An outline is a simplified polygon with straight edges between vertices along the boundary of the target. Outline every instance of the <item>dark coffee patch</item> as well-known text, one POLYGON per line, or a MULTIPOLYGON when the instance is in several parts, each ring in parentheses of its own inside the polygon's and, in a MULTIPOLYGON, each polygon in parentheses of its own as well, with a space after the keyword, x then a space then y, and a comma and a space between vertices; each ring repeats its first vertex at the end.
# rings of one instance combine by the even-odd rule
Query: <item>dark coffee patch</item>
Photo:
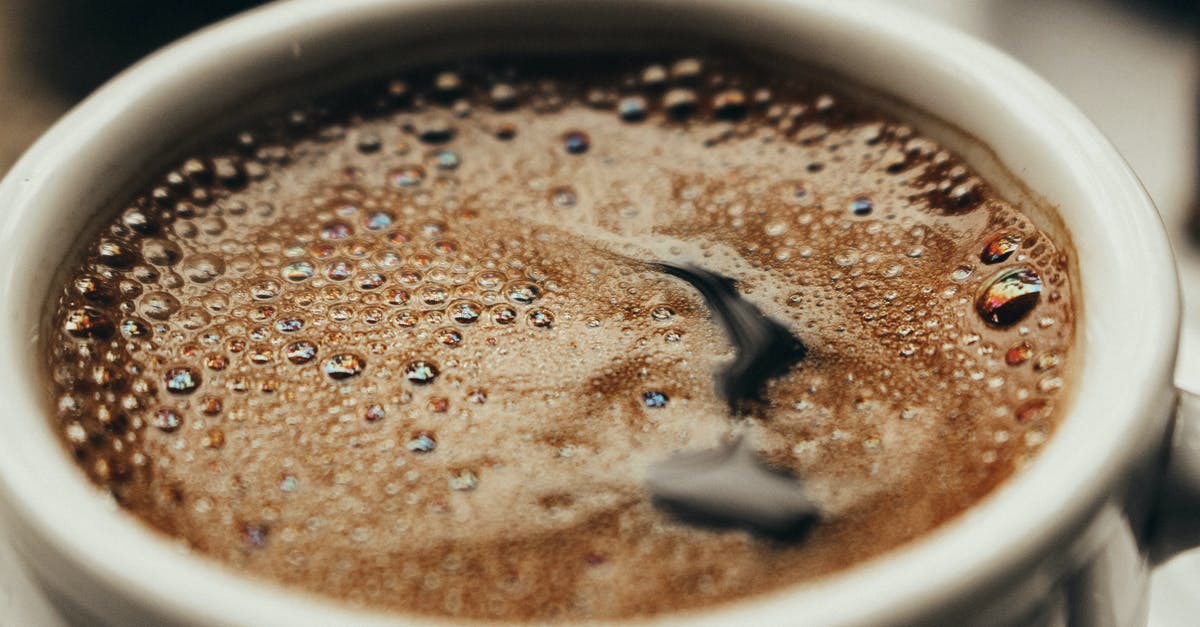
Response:
POLYGON ((682 453, 657 463, 650 470, 647 482, 654 504, 684 522, 707 528, 747 529, 756 534, 779 541, 800 542, 820 517, 817 506, 805 495, 801 483, 791 473, 768 467, 758 455, 745 437, 740 438, 711 450, 682 453))
POLYGON ((734 361, 716 374, 719 392, 735 413, 744 411, 746 403, 762 400, 761 393, 768 380, 784 374, 808 353, 804 344, 779 322, 768 317, 738 293, 733 280, 696 267, 683 267, 662 263, 655 265, 663 272, 686 281, 701 293, 714 317, 718 320, 735 347, 736 355, 734 361))

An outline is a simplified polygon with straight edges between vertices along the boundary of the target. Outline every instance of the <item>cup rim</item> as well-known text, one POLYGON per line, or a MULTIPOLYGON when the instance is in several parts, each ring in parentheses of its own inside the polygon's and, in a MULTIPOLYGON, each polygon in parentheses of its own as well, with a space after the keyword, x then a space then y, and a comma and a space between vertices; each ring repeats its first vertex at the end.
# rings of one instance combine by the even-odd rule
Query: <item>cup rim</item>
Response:
MULTIPOLYGON (((1177 339, 1179 299, 1174 264, 1160 219, 1133 173, 1094 126, 1058 93, 1011 58, 967 36, 893 6, 868 2, 827 3, 820 0, 703 0, 684 7, 672 0, 621 0, 602 10, 673 10, 685 15, 753 16, 752 26, 769 19, 810 36, 812 46, 837 48, 838 40, 873 41, 878 50, 858 54, 881 65, 857 75, 889 92, 887 72, 901 66, 932 81, 989 95, 990 105, 970 98, 927 108, 955 123, 988 114, 1009 120, 1011 137, 987 142, 1005 163, 1023 162, 1009 153, 1037 148, 1049 152, 1069 183, 1045 182, 1050 173, 1013 169, 1039 190, 1071 185, 1091 209, 1118 206, 1104 214, 1104 222, 1079 218, 1081 210, 1060 206, 1076 244, 1122 256, 1079 267, 1083 296, 1079 343, 1088 350, 1075 401, 1058 431, 1032 463, 971 509, 911 544, 830 577, 692 613, 666 615, 655 620, 693 624, 791 622, 799 615, 821 624, 855 624, 870 621, 907 622, 1002 579, 1016 566, 1055 550, 1065 531, 1087 518, 1134 462, 1161 439, 1168 416, 1170 375, 1177 339), (1121 298, 1106 302, 1099 286, 1119 285, 1121 298)), ((364 614, 333 602, 247 578, 201 558, 182 554, 172 541, 154 535, 99 496, 65 454, 45 455, 47 443, 61 449, 46 420, 24 426, 19 418, 45 413, 41 388, 6 378, 0 384, 0 395, 10 399, 4 419, 23 436, 0 438, 0 494, 10 519, 57 551, 76 571, 176 620, 255 624, 320 624, 352 618, 359 624, 427 623, 429 617, 364 614)), ((295 0, 250 11, 169 46, 113 80, 65 116, 32 147, 0 184, 0 237, 21 260, 23 231, 39 212, 63 213, 61 203, 68 193, 50 190, 57 183, 105 176, 106 167, 81 163, 80 155, 112 142, 113 133, 131 133, 151 115, 180 100, 164 93, 218 70, 220 62, 244 64, 247 73, 265 72, 337 32, 377 20, 419 19, 434 10, 518 9, 554 12, 553 1, 446 0, 442 2, 371 0, 295 0)), ((13 324, 0 331, 0 372, 21 372, 32 326, 13 324)), ((0 268, 0 291, 6 298, 30 292, 28 265, 13 263, 0 268)), ((575 5, 598 10, 604 3, 580 2, 575 5)))

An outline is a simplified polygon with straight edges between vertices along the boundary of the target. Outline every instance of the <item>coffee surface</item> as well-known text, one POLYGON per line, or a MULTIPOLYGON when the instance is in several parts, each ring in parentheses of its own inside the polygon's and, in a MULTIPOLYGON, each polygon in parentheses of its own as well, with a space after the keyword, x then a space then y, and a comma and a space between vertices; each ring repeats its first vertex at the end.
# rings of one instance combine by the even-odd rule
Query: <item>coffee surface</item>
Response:
POLYGON ((971 506, 1019 468, 1052 432, 1062 410, 1075 325, 1067 253, 956 157, 913 129, 832 88, 741 58, 481 60, 423 71, 302 107, 197 153, 146 187, 82 246, 50 312, 53 328, 46 346, 59 432, 84 471, 144 522, 239 570, 363 606, 409 613, 512 620, 616 619, 698 607, 783 588, 850 566, 921 536, 971 506), (800 541, 784 542, 685 524, 656 509, 643 486, 647 468, 677 452, 715 448, 737 430, 773 465, 796 473, 821 511, 821 521, 800 541), (689 264, 732 278, 742 296, 805 342, 806 358, 763 389, 763 402, 735 417, 717 391, 713 377, 734 358, 733 349, 694 288, 659 271, 655 262, 689 264))

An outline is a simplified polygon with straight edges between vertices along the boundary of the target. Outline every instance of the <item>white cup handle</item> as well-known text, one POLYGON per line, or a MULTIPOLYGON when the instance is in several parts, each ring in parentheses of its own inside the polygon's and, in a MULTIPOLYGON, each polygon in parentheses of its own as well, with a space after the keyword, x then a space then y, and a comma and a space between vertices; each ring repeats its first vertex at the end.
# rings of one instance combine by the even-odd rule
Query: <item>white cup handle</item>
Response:
POLYGON ((1183 551, 1200 546, 1200 394, 1180 389, 1172 435, 1166 453, 1166 464, 1152 522, 1150 557, 1154 564, 1161 563, 1183 551))

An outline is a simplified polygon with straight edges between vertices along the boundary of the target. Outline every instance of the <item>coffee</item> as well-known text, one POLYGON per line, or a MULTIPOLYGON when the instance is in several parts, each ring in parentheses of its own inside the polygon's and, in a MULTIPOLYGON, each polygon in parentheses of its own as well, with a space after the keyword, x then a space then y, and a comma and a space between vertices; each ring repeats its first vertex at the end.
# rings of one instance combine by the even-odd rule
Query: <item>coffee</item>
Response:
POLYGON ((83 469, 137 517, 204 554, 259 576, 357 604, 402 612, 497 619, 621 618, 694 608, 774 590, 845 568, 918 537, 971 506, 1014 472, 1053 430, 1065 400, 1075 323, 1067 253, 961 161, 929 138, 837 89, 748 57, 602 58, 486 60, 426 70, 306 106, 198 152, 139 192, 81 248, 51 313, 54 329, 46 344, 60 431, 83 469), (771 464, 794 471, 821 510, 821 520, 804 539, 788 543, 680 522, 653 506, 643 485, 647 467, 674 452, 715 447, 737 426, 771 464), (654 267, 660 261, 688 263, 734 279, 741 295, 803 340, 808 352, 790 371, 767 382, 760 407, 733 417, 712 381, 734 352, 697 293, 654 267))

